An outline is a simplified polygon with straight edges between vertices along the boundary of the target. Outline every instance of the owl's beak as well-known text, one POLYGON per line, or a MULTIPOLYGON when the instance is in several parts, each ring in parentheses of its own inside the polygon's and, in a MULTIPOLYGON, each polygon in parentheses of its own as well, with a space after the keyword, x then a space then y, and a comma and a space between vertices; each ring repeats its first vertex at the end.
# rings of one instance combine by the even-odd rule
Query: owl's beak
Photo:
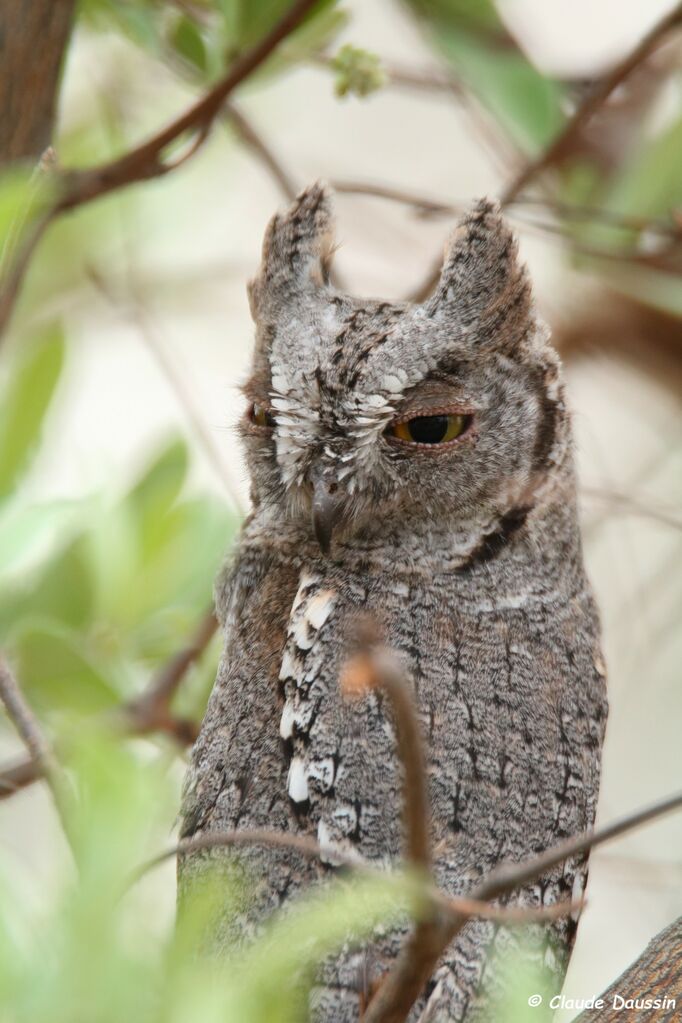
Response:
POLYGON ((319 476, 313 479, 312 521, 314 532, 322 553, 326 556, 329 552, 334 529, 342 517, 342 496, 337 492, 338 484, 332 479, 319 476))

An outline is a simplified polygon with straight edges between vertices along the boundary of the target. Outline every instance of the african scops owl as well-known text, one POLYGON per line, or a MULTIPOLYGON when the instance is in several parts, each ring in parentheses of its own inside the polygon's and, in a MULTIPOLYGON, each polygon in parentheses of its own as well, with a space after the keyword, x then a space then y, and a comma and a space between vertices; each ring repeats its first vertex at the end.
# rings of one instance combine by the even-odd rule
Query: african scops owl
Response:
MULTIPOLYGON (((577 513, 570 418, 565 405, 560 363, 534 310, 528 276, 497 205, 485 200, 475 203, 451 236, 438 286, 422 305, 353 298, 331 286, 332 197, 317 183, 270 222, 264 241, 262 267, 248 290, 257 337, 241 432, 251 477, 253 506, 230 563, 217 585, 217 608, 225 630, 224 654, 186 784, 183 813, 185 836, 236 828, 268 828, 317 836, 322 843, 387 866, 401 854, 401 773, 390 706, 376 694, 349 706, 338 685, 359 616, 371 616, 412 683, 426 748, 437 883, 451 894, 464 894, 502 860, 521 860, 593 825, 607 709, 598 617, 584 569, 577 513)), ((413 1021, 479 1020, 495 983, 496 954, 515 945, 515 933, 489 920, 472 920, 461 930, 409 1017, 413 1021)), ((363 985, 377 981, 397 954, 405 932, 390 932, 366 949, 347 950, 322 966, 312 997, 311 1018, 327 1023, 358 1021, 363 985)), ((241 848, 229 853, 245 864, 255 886, 251 906, 225 929, 247 936, 283 901, 335 869, 285 849, 241 848)), ((573 859, 514 895, 510 901, 536 907, 575 895, 584 885, 587 864, 573 859)), ((533 953, 560 984, 574 935, 575 923, 565 918, 530 928, 533 953)), ((197 853, 181 862, 181 881, 202 862, 197 853)))

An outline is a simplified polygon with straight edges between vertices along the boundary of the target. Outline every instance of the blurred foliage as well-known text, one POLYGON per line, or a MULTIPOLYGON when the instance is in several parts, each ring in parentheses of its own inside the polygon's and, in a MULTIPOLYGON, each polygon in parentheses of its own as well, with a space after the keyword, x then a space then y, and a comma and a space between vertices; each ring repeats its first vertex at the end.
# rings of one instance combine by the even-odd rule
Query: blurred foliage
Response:
MULTIPOLYGON (((379 921, 389 922, 414 907, 409 884, 402 878, 342 883, 275 921, 259 943, 219 964, 195 951, 217 905, 226 906, 225 878, 208 874, 183 906, 179 928, 154 922, 146 879, 130 889, 131 876, 165 841, 177 808, 177 788, 171 770, 180 750, 104 731, 103 713, 142 693, 153 673, 184 645, 210 601, 214 574, 238 527, 237 517, 221 501, 190 487, 191 455, 183 439, 171 438, 132 479, 111 490, 70 500, 37 500, 32 482, 51 440, 51 424, 69 369, 69 333, 54 316, 54 308, 88 279, 88 262, 100 248, 109 256, 127 194, 110 196, 55 223, 36 254, 14 323, 19 344, 3 348, 0 359, 0 647, 9 654, 25 691, 66 761, 77 795, 68 829, 75 848, 75 870, 61 878, 48 904, 33 905, 17 883, 17 863, 0 863, 0 1019, 1 1023, 119 1022, 180 1023, 188 1020, 292 1023, 300 1017, 311 966, 354 934, 359 940, 379 921)), ((682 201, 682 103, 677 80, 662 115, 652 118, 646 105, 632 118, 615 160, 604 158, 599 139, 566 155, 543 196, 570 242, 575 260, 644 301, 682 317, 679 275, 640 261, 652 246, 651 231, 561 214, 566 204, 670 224, 682 201)), ((434 51, 488 111, 503 136, 524 156, 538 155, 563 127, 575 90, 536 69, 510 34, 491 0, 402 0, 419 21, 434 51)), ((282 15, 290 0, 80 0, 78 30, 120 37, 182 97, 172 109, 184 109, 188 86, 196 94, 208 87, 282 15)), ((121 94, 84 105, 58 139, 63 166, 89 166, 124 151, 142 137, 136 91, 122 83, 121 94)), ((0 260, 4 271, 53 198, 50 174, 18 168, 0 176, 0 260)), ((322 0, 254 77, 268 83, 328 48, 347 18, 336 0, 322 0)), ((367 96, 384 84, 381 58, 359 47, 344 45, 331 61, 337 95, 367 96)), ((199 722, 215 675, 220 640, 216 638, 175 697, 175 712, 199 722)), ((523 1008, 529 991, 540 990, 536 979, 518 971, 514 1007, 507 1003, 499 1018, 539 1020, 538 1010, 523 1008)), ((155 108, 148 115, 156 128, 166 120, 155 108)))
MULTIPOLYGON (((555 217, 567 239, 574 264, 628 294, 634 292, 639 300, 679 317, 680 238, 670 234, 680 227, 679 212, 682 201, 682 83, 676 63, 662 60, 623 86, 629 115, 602 113, 606 130, 578 134, 552 167, 554 178, 544 189, 544 205, 555 217), (641 219, 641 224, 623 226, 618 219, 641 219), (662 225, 665 234, 655 232, 662 225)), ((433 48, 443 56, 458 81, 468 88, 492 115, 502 135, 528 157, 538 156, 558 135, 567 121, 567 112, 578 105, 584 93, 567 82, 560 82, 536 69, 500 17, 492 0, 403 0, 416 16, 433 48)))
MULTIPOLYGON (((0 644, 12 656, 31 704, 47 717, 87 713, 117 705, 145 685, 154 667, 182 647, 204 609, 210 605, 212 585, 217 568, 238 524, 234 515, 214 497, 189 495, 184 491, 190 457, 184 441, 174 440, 158 454, 122 496, 87 496, 77 501, 35 503, 21 485, 39 452, 41 435, 49 430, 49 410, 63 370, 65 345, 60 328, 55 324, 5 362, 0 401, 0 644)), ((193 706, 184 705, 183 711, 199 721, 216 667, 216 646, 195 673, 193 706)))
MULTIPOLYGON (((137 1023, 228 1023, 298 1023, 314 965, 351 938, 362 939, 378 924, 394 922, 415 904, 412 883, 398 875, 336 883, 291 905, 287 913, 273 919, 258 942, 245 949, 219 958, 198 951, 217 910, 230 905, 225 870, 211 870, 211 857, 185 897, 177 928, 148 914, 150 877, 135 882, 142 864, 157 850, 176 798, 162 759, 144 762, 103 733, 73 742, 67 765, 76 797, 70 805, 67 827, 73 847, 74 869, 65 870, 49 901, 29 910, 11 863, 0 863, 0 1019, 5 1023, 120 1023, 121 1019, 137 1023)), ((243 896, 235 892, 234 906, 243 896)))
POLYGON ((443 54, 460 80, 475 93, 493 115, 505 133, 525 152, 533 154, 549 143, 564 122, 563 105, 564 91, 560 83, 538 71, 508 33, 491 0, 406 0, 408 7, 417 14, 426 28, 429 41, 443 54))
MULTIPOLYGON (((83 22, 101 31, 116 28, 142 49, 158 59, 174 58, 202 82, 208 84, 225 74, 228 64, 256 43, 283 15, 291 0, 204 0, 183 4, 168 3, 163 0, 82 0, 80 9, 83 22)), ((328 43, 346 19, 335 0, 319 0, 300 27, 288 37, 268 61, 265 73, 281 72, 328 43)))

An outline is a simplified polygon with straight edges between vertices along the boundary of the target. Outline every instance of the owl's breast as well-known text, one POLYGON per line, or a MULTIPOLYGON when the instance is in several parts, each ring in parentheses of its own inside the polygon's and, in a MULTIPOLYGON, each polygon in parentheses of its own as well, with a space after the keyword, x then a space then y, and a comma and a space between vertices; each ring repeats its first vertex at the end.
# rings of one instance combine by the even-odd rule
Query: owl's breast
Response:
POLYGON ((391 710, 377 693, 356 704, 344 703, 339 688, 340 671, 350 654, 359 616, 369 614, 377 621, 386 642, 402 660, 418 705, 428 765, 434 838, 453 851, 452 862, 489 863, 547 845, 561 833, 573 833, 591 824, 597 787, 599 739, 589 681, 594 678, 593 627, 587 628, 575 606, 560 608, 470 614, 460 607, 456 592, 402 576, 354 574, 332 561, 279 560, 259 551, 237 565, 228 602, 225 654, 194 758, 194 828, 272 827, 309 832, 341 853, 385 860, 399 856, 401 845, 401 775, 391 710))

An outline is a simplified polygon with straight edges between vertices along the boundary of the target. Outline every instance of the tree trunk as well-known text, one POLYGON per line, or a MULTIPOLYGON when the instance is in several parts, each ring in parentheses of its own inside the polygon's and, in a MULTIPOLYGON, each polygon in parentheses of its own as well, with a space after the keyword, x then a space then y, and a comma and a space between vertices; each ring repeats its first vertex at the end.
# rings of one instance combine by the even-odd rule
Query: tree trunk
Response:
POLYGON ((623 1023, 624 1019, 631 1023, 649 1021, 657 1023, 670 1023, 682 1019, 682 916, 653 939, 643 953, 599 998, 604 1002, 603 1007, 586 1010, 573 1023, 623 1023), (660 1000, 658 1005, 645 1006, 636 1004, 647 1000, 660 1000), (635 1004, 628 1004, 632 998, 635 1004))
POLYGON ((36 162, 51 142, 58 84, 62 60, 71 29, 74 0, 3 0, 0 4, 0 153, 0 164, 21 160, 36 162))

